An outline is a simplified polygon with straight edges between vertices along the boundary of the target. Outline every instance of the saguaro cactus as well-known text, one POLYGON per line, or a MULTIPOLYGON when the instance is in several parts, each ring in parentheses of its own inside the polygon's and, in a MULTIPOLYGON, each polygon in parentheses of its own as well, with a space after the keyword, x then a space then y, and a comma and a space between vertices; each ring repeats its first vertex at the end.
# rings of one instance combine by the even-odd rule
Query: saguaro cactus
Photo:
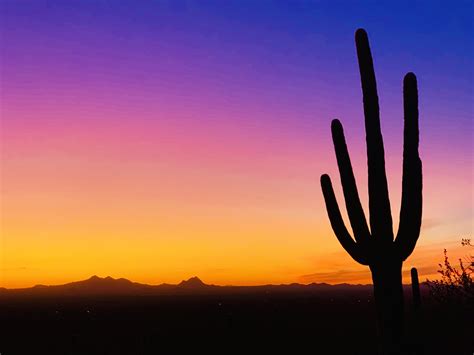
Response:
POLYGON ((392 221, 384 158, 384 150, 379 117, 379 108, 374 69, 367 34, 363 29, 358 29, 355 38, 362 86, 367 148, 370 225, 369 229, 359 197, 341 123, 336 119, 332 121, 331 130, 347 210, 354 237, 349 234, 341 215, 329 176, 321 175, 321 185, 330 222, 336 236, 343 247, 355 261, 369 266, 372 274, 377 311, 378 329, 382 353, 397 353, 403 328, 403 295, 401 271, 403 261, 411 254, 418 239, 421 225, 422 205, 422 166, 418 151, 419 138, 418 119, 418 97, 416 76, 412 73, 406 74, 403 83, 404 109, 404 130, 402 195, 399 228, 395 240, 392 225, 392 221))

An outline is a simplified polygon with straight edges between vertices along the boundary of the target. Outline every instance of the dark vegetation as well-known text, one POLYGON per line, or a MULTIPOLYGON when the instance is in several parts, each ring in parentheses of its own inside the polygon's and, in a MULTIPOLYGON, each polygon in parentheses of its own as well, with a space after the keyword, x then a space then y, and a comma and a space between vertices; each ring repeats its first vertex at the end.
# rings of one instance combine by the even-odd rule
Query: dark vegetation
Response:
MULTIPOLYGON (((474 309, 474 286, 472 276, 474 265, 474 258, 471 254, 466 260, 459 259, 459 268, 457 268, 450 263, 446 249, 444 249, 444 260, 443 264, 439 264, 439 269, 440 279, 431 281, 427 279, 427 284, 429 288, 431 297, 439 303, 443 303, 457 305, 461 305, 464 307, 469 307, 471 311, 474 309)), ((462 239, 461 243, 463 246, 473 248, 470 239, 462 239)))

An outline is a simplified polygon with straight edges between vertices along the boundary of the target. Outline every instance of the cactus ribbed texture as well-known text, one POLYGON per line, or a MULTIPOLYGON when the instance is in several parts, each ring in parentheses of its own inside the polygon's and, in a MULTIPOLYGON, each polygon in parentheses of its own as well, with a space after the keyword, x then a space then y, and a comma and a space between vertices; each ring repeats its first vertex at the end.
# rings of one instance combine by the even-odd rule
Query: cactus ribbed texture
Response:
POLYGON ((332 121, 331 129, 345 202, 354 237, 352 238, 345 225, 340 212, 329 176, 321 175, 321 185, 330 222, 336 236, 343 247, 355 261, 369 266, 372 274, 377 311, 378 328, 381 353, 390 354, 398 352, 403 329, 403 294, 401 273, 402 263, 413 251, 420 233, 422 209, 422 166, 418 151, 419 136, 418 123, 418 104, 417 81, 413 73, 406 74, 403 83, 404 111, 404 137, 402 195, 399 228, 395 240, 393 229, 384 158, 384 149, 380 123, 378 98, 373 63, 367 35, 363 29, 358 29, 355 36, 362 88, 366 135, 368 169, 370 230, 360 201, 341 123, 337 119, 332 121))

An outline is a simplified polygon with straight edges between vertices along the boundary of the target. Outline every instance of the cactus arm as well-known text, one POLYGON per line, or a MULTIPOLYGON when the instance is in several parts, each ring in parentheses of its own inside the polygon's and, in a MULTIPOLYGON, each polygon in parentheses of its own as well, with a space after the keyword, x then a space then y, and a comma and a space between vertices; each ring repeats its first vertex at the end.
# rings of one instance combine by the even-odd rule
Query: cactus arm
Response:
POLYGON ((371 53, 366 32, 362 29, 356 30, 356 44, 362 87, 366 134, 368 165, 369 199, 370 223, 372 235, 382 240, 393 241, 392 219, 391 215, 387 181, 385 169, 383 139, 381 133, 379 113, 379 108, 375 75, 371 53))
POLYGON ((343 127, 339 120, 335 119, 331 123, 332 136, 335 149, 341 182, 343 189, 347 212, 349 217, 355 240, 359 243, 363 244, 369 240, 370 234, 363 209, 359 197, 355 179, 344 135, 343 127))
POLYGON ((399 229, 397 235, 396 244, 402 260, 405 260, 413 251, 419 235, 421 226, 422 208, 422 164, 418 153, 419 138, 418 115, 418 97, 416 76, 412 73, 408 73, 405 77, 403 86, 404 104, 404 142, 403 163, 402 194, 399 229))
POLYGON ((321 176, 321 185, 326 205, 328 216, 333 230, 337 238, 342 246, 354 260, 363 265, 368 265, 367 259, 357 243, 352 238, 346 228, 340 212, 329 176, 325 174, 321 176))

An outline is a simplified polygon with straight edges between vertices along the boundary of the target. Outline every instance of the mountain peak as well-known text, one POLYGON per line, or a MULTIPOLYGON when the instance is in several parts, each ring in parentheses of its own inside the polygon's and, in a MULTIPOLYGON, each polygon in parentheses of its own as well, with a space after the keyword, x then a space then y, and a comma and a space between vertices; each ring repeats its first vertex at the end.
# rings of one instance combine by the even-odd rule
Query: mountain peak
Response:
POLYGON ((96 276, 98 275, 94 275, 89 278, 89 279, 83 281, 87 281, 104 282, 110 282, 114 281, 127 280, 122 278, 120 279, 116 279, 110 276, 102 277, 96 276))
POLYGON ((193 276, 195 277, 192 277, 187 280, 186 280, 181 281, 178 286, 183 287, 193 287, 191 288, 198 287, 202 287, 207 285, 201 281, 197 276, 193 276))

